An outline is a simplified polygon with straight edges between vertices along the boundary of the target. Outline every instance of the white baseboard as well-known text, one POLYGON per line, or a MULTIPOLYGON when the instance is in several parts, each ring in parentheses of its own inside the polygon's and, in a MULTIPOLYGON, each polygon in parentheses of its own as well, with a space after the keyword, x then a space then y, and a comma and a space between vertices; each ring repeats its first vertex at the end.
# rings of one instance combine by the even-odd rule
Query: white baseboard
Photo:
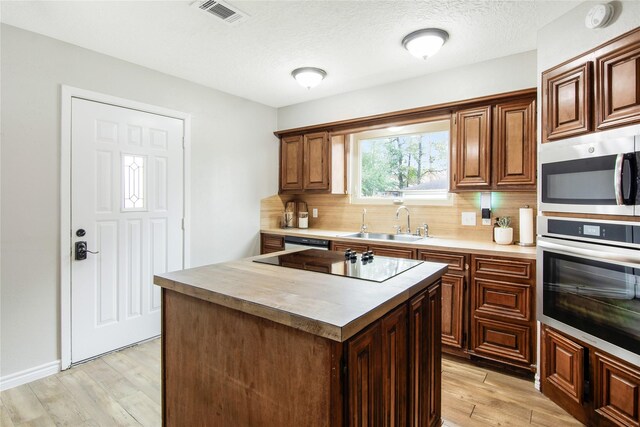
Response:
POLYGON ((57 360, 42 365, 31 368, 12 374, 10 374, 0 378, 0 392, 9 389, 56 374, 61 371, 61 360, 57 360))

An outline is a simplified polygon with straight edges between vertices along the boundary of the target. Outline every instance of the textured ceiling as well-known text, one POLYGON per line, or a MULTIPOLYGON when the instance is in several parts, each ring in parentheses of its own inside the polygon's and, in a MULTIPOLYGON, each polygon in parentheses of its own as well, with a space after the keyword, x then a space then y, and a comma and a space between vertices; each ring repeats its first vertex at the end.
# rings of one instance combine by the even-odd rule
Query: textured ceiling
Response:
POLYGON ((249 1, 228 1, 250 16, 245 22, 230 26, 182 1, 2 1, 0 15, 1 22, 19 27, 275 107, 283 106, 418 76, 529 50, 536 49, 536 30, 578 5, 580 1, 500 1, 436 0, 414 1, 249 1), (450 39, 438 54, 426 61, 416 59, 401 47, 401 39, 410 32, 424 27, 439 27, 449 32, 450 39), (290 76, 291 70, 303 66, 313 66, 325 69, 329 75, 321 85, 311 90, 300 87, 290 76))

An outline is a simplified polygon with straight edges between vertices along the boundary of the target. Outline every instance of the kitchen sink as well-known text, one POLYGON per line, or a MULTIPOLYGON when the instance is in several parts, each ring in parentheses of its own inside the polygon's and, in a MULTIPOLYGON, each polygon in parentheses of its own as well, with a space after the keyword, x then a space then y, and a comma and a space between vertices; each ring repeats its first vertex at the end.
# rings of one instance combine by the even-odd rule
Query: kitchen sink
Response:
POLYGON ((392 241, 411 242, 423 239, 424 237, 420 236, 401 234, 372 233, 364 233, 363 232, 350 234, 340 236, 342 237, 355 238, 370 239, 387 240, 392 241))

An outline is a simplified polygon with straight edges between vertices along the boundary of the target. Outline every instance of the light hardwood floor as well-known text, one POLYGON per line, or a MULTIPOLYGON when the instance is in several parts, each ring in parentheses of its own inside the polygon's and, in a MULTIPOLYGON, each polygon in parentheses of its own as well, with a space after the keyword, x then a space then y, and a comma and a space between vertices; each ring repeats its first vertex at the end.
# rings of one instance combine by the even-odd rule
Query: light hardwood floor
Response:
MULTIPOLYGON (((97 359, 52 376, 0 393, 0 427, 32 426, 157 426, 161 425, 160 356, 160 340, 156 339, 97 359)), ((449 427, 500 426, 564 426, 581 425, 533 388, 531 381, 520 379, 491 370, 478 367, 456 359, 446 357, 443 361, 443 394, 442 405, 444 425, 449 427)))

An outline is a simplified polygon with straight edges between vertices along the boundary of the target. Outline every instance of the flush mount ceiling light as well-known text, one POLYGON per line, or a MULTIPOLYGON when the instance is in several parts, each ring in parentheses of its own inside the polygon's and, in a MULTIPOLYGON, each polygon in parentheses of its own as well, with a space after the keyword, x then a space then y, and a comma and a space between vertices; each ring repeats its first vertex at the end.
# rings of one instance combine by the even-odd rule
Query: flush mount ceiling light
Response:
POLYGON ((295 69, 291 73, 292 76, 300 85, 309 89, 316 86, 326 77, 327 73, 323 70, 318 68, 312 67, 304 67, 295 69))
POLYGON ((403 47, 409 51, 414 56, 425 59, 432 56, 439 51, 439 50, 449 37, 448 33, 443 30, 435 28, 428 28, 415 31, 405 36, 402 42, 403 47))

